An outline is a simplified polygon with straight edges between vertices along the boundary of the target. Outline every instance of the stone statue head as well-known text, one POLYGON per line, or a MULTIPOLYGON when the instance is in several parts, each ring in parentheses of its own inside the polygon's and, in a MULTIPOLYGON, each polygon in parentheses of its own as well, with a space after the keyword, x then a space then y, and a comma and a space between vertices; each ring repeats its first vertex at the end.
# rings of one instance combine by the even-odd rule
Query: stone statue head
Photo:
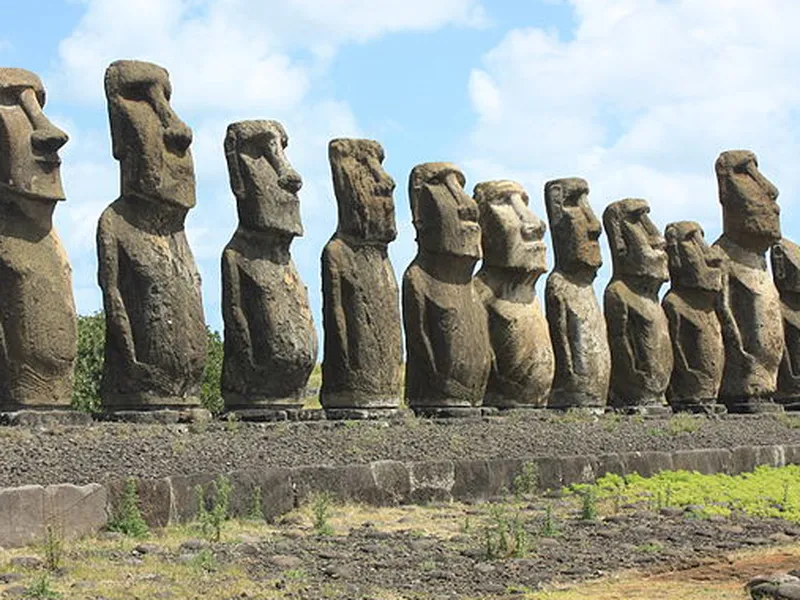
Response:
POLYGON ((432 253, 445 254, 480 259, 482 255, 481 248, 481 231, 478 222, 478 208, 474 200, 464 192, 465 178, 463 174, 455 165, 448 163, 424 163, 413 167, 409 180, 409 193, 413 222, 417 232, 417 240, 420 248, 432 253))
POLYGON ((602 260, 599 239, 602 232, 601 224, 588 202, 589 187, 587 182, 580 178, 564 178, 550 181, 545 184, 545 204, 550 225, 555 257, 555 266, 557 270, 572 274, 588 272, 594 277, 602 264, 602 260))
POLYGON ((228 126, 224 146, 228 167, 231 187, 236 197, 239 220, 242 227, 251 231, 278 232, 292 237, 303 235, 297 192, 302 188, 302 179, 290 164, 284 152, 289 140, 280 122, 269 120, 251 120, 233 123, 228 126))
POLYGON ((669 262, 669 272, 673 287, 697 289, 710 292, 719 292, 722 288, 722 255, 716 248, 712 248, 705 242, 703 229, 698 223, 691 221, 681 221, 668 224, 665 230, 665 237, 669 262))
POLYGON ((529 210, 529 196, 518 182, 504 180, 479 183, 474 187, 474 196, 479 208, 479 217, 484 265, 541 274, 547 271, 546 248, 543 239, 546 229, 545 223, 529 210))
POLYGON ((359 240, 372 243, 387 244, 395 239, 397 235, 393 195, 395 182, 383 169, 384 152, 382 146, 376 141, 364 139, 341 139, 333 139, 329 144, 329 157, 338 209, 338 231, 359 240))
POLYGON ((168 207, 187 210, 196 205, 193 161, 189 147, 192 140, 192 132, 177 116, 170 105, 171 87, 167 70, 151 63, 129 60, 114 61, 106 70, 105 83, 114 158, 120 161, 122 195, 147 199, 168 207))
POLYGON ((771 254, 771 261, 775 285, 781 293, 800 294, 800 246, 784 238, 772 247, 771 254))
POLYGON ((33 73, 22 69, 4 68, 0 70, 0 191, 11 198, 25 214, 49 227, 52 213, 56 203, 65 199, 60 176, 60 161, 58 150, 68 141, 68 136, 49 121, 42 111, 45 103, 45 93, 41 80, 33 73))
POLYGON ((724 235, 739 245, 754 252, 763 253, 781 239, 780 210, 776 200, 779 193, 776 187, 759 172, 756 154, 746 150, 732 150, 721 153, 716 162, 715 167, 719 191, 719 198, 722 205, 724 235))
POLYGON ((609 241, 612 257, 614 276, 623 279, 627 276, 641 277, 666 282, 669 278, 665 240, 649 217, 650 207, 644 199, 624 199, 612 203, 604 210, 603 222, 609 241))

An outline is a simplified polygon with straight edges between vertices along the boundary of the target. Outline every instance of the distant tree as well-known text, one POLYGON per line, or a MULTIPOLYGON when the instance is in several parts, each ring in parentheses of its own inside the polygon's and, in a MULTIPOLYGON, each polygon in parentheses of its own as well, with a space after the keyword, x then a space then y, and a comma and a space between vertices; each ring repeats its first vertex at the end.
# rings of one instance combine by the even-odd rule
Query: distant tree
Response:
MULTIPOLYGON (((72 403, 72 407, 80 411, 95 412, 101 410, 101 404, 99 391, 103 368, 105 336, 105 319, 103 311, 99 311, 91 315, 82 315, 78 317, 78 352, 75 365, 72 403)), ((207 326, 207 360, 201 390, 202 405, 214 414, 218 414, 224 409, 220 390, 223 354, 223 342, 220 334, 207 326)))
POLYGON ((78 410, 89 412, 97 412, 100 408, 99 386, 103 368, 105 336, 105 319, 103 311, 88 315, 82 315, 78 317, 78 351, 75 365, 72 401, 72 407, 78 410))
POLYGON ((221 386, 222 364, 224 355, 222 338, 217 331, 213 331, 206 325, 207 337, 207 357, 202 386, 201 391, 201 400, 204 407, 215 415, 220 414, 224 408, 224 404, 221 395, 221 386))

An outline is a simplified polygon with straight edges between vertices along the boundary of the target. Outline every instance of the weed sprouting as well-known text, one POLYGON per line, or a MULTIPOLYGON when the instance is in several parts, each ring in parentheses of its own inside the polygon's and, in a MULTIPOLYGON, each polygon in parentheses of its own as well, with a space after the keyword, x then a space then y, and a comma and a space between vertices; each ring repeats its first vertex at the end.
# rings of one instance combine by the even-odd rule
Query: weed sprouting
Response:
POLYGON ((559 534, 558 528, 551 505, 547 505, 544 517, 540 531, 540 535, 544 537, 554 537, 559 534))
POLYGON ((309 505, 311 513, 313 529, 318 535, 331 535, 335 532, 329 522, 332 512, 333 496, 328 492, 321 492, 311 496, 309 505))
POLYGON ((131 537, 140 538, 147 536, 149 531, 146 523, 141 514, 139 507, 139 500, 137 486, 135 478, 128 478, 126 481, 120 505, 118 510, 107 526, 108 530, 119 532, 131 537))
POLYGON ((214 493, 210 508, 206 504, 202 486, 197 485, 195 489, 198 505, 198 512, 197 519, 204 535, 213 541, 220 541, 222 526, 225 521, 229 519, 230 495, 231 487, 229 478, 220 474, 213 483, 214 493))
POLYGON ((60 570, 62 562, 64 547, 63 537, 52 524, 47 524, 45 531, 44 549, 45 561, 45 566, 48 571, 52 572, 60 570))
POLYGON ((24 593, 24 597, 42 599, 56 599, 61 597, 61 594, 52 589, 49 575, 46 572, 34 580, 32 584, 28 587, 24 593))
POLYGON ((250 499, 250 505, 247 514, 247 519, 254 521, 262 521, 266 519, 263 511, 263 498, 261 486, 255 486, 252 491, 250 499))
POLYGON ((486 560, 502 559, 511 557, 520 558, 525 556, 528 550, 528 539, 522 515, 519 511, 510 516, 507 507, 502 504, 496 504, 491 506, 489 522, 484 526, 482 533, 486 560))
POLYGON ((513 488, 515 498, 520 501, 534 492, 538 486, 539 482, 539 477, 538 464, 530 461, 525 463, 522 468, 522 472, 515 477, 513 481, 513 488))

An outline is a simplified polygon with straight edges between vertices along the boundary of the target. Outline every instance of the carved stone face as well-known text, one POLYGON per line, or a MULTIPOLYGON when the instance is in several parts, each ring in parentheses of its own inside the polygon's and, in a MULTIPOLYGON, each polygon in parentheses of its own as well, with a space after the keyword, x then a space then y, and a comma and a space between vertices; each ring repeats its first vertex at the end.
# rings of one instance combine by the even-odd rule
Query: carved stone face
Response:
POLYGON ((0 189, 8 189, 19 206, 27 214, 48 219, 56 203, 65 199, 60 176, 60 161, 58 150, 68 141, 68 136, 49 121, 42 111, 45 101, 45 93, 41 82, 35 74, 21 69, 6 68, 0 70, 0 189))
POLYGON ((784 238, 772 247, 771 256, 771 260, 774 279, 775 284, 781 293, 800 294, 800 246, 784 238))
POLYGON ((491 181, 477 184, 473 193, 479 208, 483 256, 486 265, 542 274, 547 271, 546 254, 546 247, 543 239, 546 229, 545 223, 528 209, 529 197, 521 185, 512 181, 491 181))
POLYGON ((415 166, 410 175, 409 190, 413 219, 420 248, 433 253, 447 254, 480 259, 482 255, 481 248, 481 231, 478 222, 478 208, 474 200, 464 192, 465 177, 459 169, 450 163, 425 163, 415 166))
POLYGON ((602 230, 600 223, 588 202, 589 187, 587 182, 580 178, 567 178, 548 181, 545 186, 545 200, 554 248, 556 268, 568 273, 575 273, 588 271, 595 274, 602 265, 601 253, 599 240, 602 230))
POLYGON ((669 279, 665 241, 657 228, 649 218, 650 209, 646 201, 641 199, 625 199, 610 204, 606 209, 603 216, 604 225, 608 236, 611 250, 615 277, 634 276, 644 277, 663 282, 669 279))
POLYGON ((193 161, 189 147, 192 140, 192 132, 177 116, 170 105, 171 87, 167 71, 151 63, 136 61, 116 61, 108 67, 105 77, 105 85, 109 114, 114 157, 121 162, 121 186, 123 196, 134 196, 188 210, 196 204, 193 161))
POLYGON ((669 261, 669 271, 673 286, 678 287, 698 289, 711 292, 719 292, 722 288, 722 255, 717 249, 709 246, 704 239, 704 233, 698 222, 682 221, 669 224, 665 230, 665 236, 669 261))
POLYGON ((719 190, 719 196, 723 209, 723 219, 724 233, 737 244, 752 251, 762 253, 781 239, 780 210, 776 200, 779 193, 776 187, 759 172, 756 156, 752 152, 744 150, 734 150, 721 153, 715 164, 719 190))
POLYGON ((288 137, 282 125, 278 121, 255 120, 237 122, 228 126, 225 142, 225 150, 232 189, 236 197, 240 223, 244 228, 255 231, 276 231, 293 236, 301 236, 303 232, 297 193, 302 188, 302 179, 289 163, 283 151, 288 143, 288 137))
POLYGON ((329 156, 339 215, 339 231, 353 237, 367 242, 387 244, 395 239, 397 234, 393 196, 395 182, 383 169, 384 152, 380 144, 374 140, 354 139, 333 139, 329 145, 329 156))

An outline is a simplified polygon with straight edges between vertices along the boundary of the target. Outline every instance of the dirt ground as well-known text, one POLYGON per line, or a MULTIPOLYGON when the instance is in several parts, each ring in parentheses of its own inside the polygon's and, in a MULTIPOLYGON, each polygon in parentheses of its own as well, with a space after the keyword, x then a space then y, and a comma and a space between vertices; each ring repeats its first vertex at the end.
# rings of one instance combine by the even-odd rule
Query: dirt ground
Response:
POLYGON ((324 496, 273 525, 252 521, 223 523, 221 541, 209 541, 196 524, 154 532, 140 541, 113 533, 65 546, 57 567, 48 575, 43 562, 48 556, 45 548, 0 552, 0 590, 4 596, 104 600, 129 599, 304 599, 423 600, 488 599, 571 600, 579 598, 634 600, 707 600, 744 599, 743 586, 752 575, 800 567, 800 527, 786 521, 743 516, 699 518, 694 511, 669 508, 652 511, 643 506, 601 507, 596 518, 586 519, 586 506, 575 496, 509 498, 505 502, 469 505, 455 503, 420 507, 377 508, 333 505, 324 496))

